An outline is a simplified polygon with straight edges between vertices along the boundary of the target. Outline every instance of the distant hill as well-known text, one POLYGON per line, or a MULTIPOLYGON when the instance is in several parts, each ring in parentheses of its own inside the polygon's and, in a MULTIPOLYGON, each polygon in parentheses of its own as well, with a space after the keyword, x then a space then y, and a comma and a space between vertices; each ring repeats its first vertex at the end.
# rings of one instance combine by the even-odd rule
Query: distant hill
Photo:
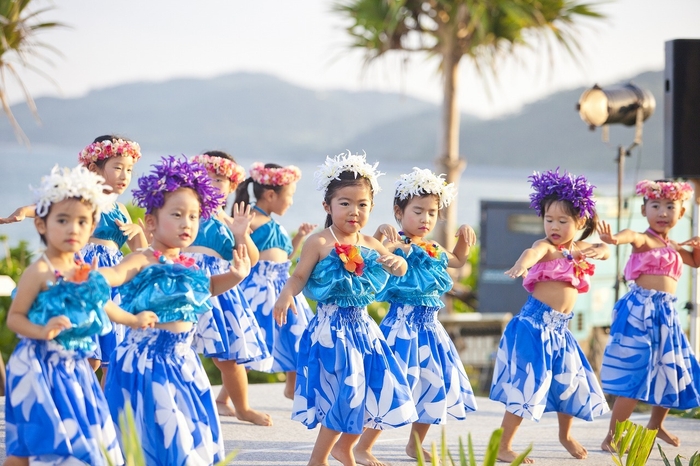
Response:
MULTIPOLYGON (((93 91, 82 97, 67 99, 44 97, 36 101, 43 124, 38 127, 23 104, 14 105, 13 109, 32 143, 69 147, 77 151, 95 136, 111 132, 125 135, 136 140, 149 152, 192 154, 206 149, 217 148, 263 160, 317 159, 320 155, 335 154, 347 149, 364 150, 382 159, 426 161, 434 159, 437 153, 440 108, 436 105, 397 93, 331 91, 316 91, 296 86, 265 74, 237 73, 210 79, 178 79, 157 83, 134 83, 93 91)), ((615 144, 630 145, 634 130, 624 127, 612 126, 610 147, 601 144, 600 130, 590 133, 574 108, 584 88, 555 93, 523 108, 520 113, 493 120, 485 120, 463 114, 460 136, 462 153, 470 164, 542 169, 560 165, 572 169, 614 170, 615 144)), ((663 71, 644 73, 631 79, 637 84, 651 91, 657 99, 657 112, 645 123, 643 155, 637 162, 645 169, 662 169, 662 135, 663 71)), ((15 139, 7 120, 0 118, 0 143, 12 143, 15 139)))

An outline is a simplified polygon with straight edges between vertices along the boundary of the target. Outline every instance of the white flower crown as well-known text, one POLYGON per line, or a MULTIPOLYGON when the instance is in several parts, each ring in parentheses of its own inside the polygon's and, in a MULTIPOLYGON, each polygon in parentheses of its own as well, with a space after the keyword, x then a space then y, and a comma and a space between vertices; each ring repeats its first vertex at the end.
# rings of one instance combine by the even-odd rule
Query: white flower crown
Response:
POLYGON ((70 198, 76 198, 83 199, 94 207, 97 215, 104 211, 109 210, 116 201, 117 194, 103 193, 112 189, 110 186, 106 185, 103 177, 92 172, 83 166, 78 166, 72 169, 66 167, 61 168, 57 164, 52 169, 49 175, 42 177, 41 184, 38 188, 31 188, 35 194, 36 215, 43 218, 48 212, 51 205, 70 198))
POLYGON ((455 198, 457 194, 454 183, 447 184, 444 178, 445 174, 436 175, 428 169, 421 169, 414 167, 411 173, 401 175, 399 180, 395 184, 396 190, 395 197, 404 200, 409 197, 431 194, 438 196, 440 209, 444 208, 450 205, 455 198))
POLYGON ((355 178, 362 177, 369 180, 374 195, 381 191, 377 178, 385 173, 377 171, 378 162, 372 165, 366 162, 366 154, 351 154, 349 150, 347 153, 340 154, 334 157, 327 156, 325 163, 313 174, 317 184, 317 190, 325 193, 331 181, 339 179, 340 174, 347 171, 351 171, 355 174, 355 178))

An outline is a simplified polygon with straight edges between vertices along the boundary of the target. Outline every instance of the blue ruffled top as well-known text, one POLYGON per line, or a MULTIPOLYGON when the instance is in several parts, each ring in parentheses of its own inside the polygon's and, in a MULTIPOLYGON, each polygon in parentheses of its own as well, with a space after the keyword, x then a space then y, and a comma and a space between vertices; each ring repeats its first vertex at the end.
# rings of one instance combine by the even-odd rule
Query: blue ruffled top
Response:
POLYGON ((80 283, 65 281, 62 277, 58 277, 55 283, 49 282, 48 289, 39 293, 28 312, 27 316, 30 322, 39 325, 46 325, 51 318, 62 315, 69 318, 72 325, 70 329, 63 330, 54 340, 69 350, 93 351, 96 345, 93 340, 93 335, 103 335, 109 332, 112 327, 111 323, 104 310, 104 306, 110 298, 110 287, 104 277, 97 271, 91 271, 86 280, 80 283))
POLYGON ((235 245, 235 240, 232 233, 226 225, 220 220, 211 216, 209 219, 200 221, 199 230, 197 236, 191 246, 200 246, 209 248, 217 252, 224 260, 231 261, 233 258, 233 249, 235 245))
POLYGON ((445 307, 440 298, 445 292, 452 288, 453 281, 447 272, 448 256, 443 251, 437 258, 433 258, 422 248, 413 244, 407 254, 400 247, 393 252, 399 256, 405 258, 408 264, 407 273, 403 276, 391 276, 386 287, 377 295, 376 300, 384 302, 394 302, 416 306, 445 307))
POLYGON ((376 294, 386 285, 390 274, 384 270, 381 264, 377 262, 379 255, 375 250, 360 246, 361 254, 365 262, 362 276, 346 271, 343 263, 334 249, 323 259, 317 263, 312 272, 303 291, 305 296, 321 303, 335 304, 341 307, 364 307, 375 300, 376 294))
POLYGON ((119 208, 117 204, 115 204, 113 209, 106 212, 102 212, 98 223, 92 237, 99 239, 113 241, 121 248, 127 240, 127 236, 120 230, 116 223, 116 219, 126 224, 128 220, 123 212, 119 208))
MULTIPOLYGON (((260 226, 251 233, 251 238, 260 252, 268 249, 277 248, 284 250, 289 256, 293 251, 293 247, 291 239, 285 228, 270 217, 270 221, 260 226)), ((264 215, 269 217, 269 215, 261 209, 254 205, 254 209, 264 215)))
POLYGON ((197 322, 199 315, 211 309, 210 298, 210 283, 208 278, 202 270, 192 267, 187 267, 177 264, 156 264, 148 266, 141 271, 129 282, 120 287, 120 294, 122 298, 121 307, 130 313, 135 314, 148 309, 157 315, 159 324, 178 321, 197 322))

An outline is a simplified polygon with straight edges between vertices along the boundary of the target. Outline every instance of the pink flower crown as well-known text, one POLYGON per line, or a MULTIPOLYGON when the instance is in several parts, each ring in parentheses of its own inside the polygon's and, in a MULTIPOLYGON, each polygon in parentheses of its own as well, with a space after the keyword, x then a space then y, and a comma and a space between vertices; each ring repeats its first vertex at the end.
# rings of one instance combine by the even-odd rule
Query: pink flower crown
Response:
POLYGON ((140 145, 135 142, 122 139, 113 139, 99 142, 94 142, 87 146, 79 153, 78 157, 81 164, 87 167, 92 163, 112 157, 132 157, 135 163, 141 156, 140 145))
POLYGON ((689 182, 659 181, 643 180, 636 184, 636 193, 647 199, 663 199, 684 201, 690 199, 693 189, 689 182))
POLYGON ((285 186, 297 181, 301 178, 301 170, 297 167, 293 165, 279 168, 265 168, 264 164, 256 161, 251 167, 249 171, 250 177, 258 184, 269 186, 285 186))
POLYGON ((235 187, 245 178, 245 169, 233 161, 222 157, 211 156, 203 154, 192 156, 192 161, 199 163, 204 166, 207 170, 228 178, 235 187))

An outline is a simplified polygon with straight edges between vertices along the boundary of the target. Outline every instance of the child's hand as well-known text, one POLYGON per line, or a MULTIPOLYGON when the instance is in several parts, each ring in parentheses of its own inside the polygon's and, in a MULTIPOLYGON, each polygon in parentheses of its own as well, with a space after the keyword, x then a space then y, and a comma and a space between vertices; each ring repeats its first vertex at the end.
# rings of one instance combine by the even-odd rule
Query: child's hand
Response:
POLYGON ((146 226, 143 220, 144 219, 139 218, 138 220, 138 224, 140 228, 141 228, 145 235, 147 244, 151 244, 153 240, 153 231, 149 230, 146 226))
POLYGON ((141 233, 143 231, 145 231, 140 224, 129 223, 125 223, 119 220, 115 220, 115 224, 119 227, 120 231, 126 236, 127 236, 127 240, 130 240, 141 233))
POLYGON ((377 262, 394 271, 401 268, 404 263, 406 262, 405 259, 394 254, 387 254, 380 256, 377 260, 377 262))
POLYGON ((597 231, 600 238, 603 242, 608 244, 617 245, 618 241, 617 237, 611 233, 611 227, 607 222, 603 221, 599 221, 597 227, 597 231))
POLYGON ((697 236, 678 244, 680 245, 678 246, 690 246, 694 249, 700 249, 700 237, 697 237, 697 236))
POLYGON ((298 314, 296 308, 294 304, 294 300, 290 298, 286 298, 284 295, 280 295, 274 306, 273 311, 273 315, 275 320, 279 326, 283 326, 287 322, 287 318, 288 310, 291 309, 294 314, 298 314))
POLYGON ((62 331, 71 328, 72 325, 68 317, 62 315, 51 318, 43 328, 42 337, 46 340, 52 340, 62 331))
POLYGON ((229 272, 233 274, 241 281, 250 274, 251 268, 251 261, 245 244, 242 244, 233 249, 233 257, 229 272))
POLYGON ((476 236, 474 230, 470 226, 465 224, 461 226, 455 236, 456 238, 462 237, 466 243, 468 247, 473 246, 476 242, 476 236))
POLYGON ((25 211, 23 207, 20 207, 7 217, 5 218, 0 217, 0 224, 8 224, 12 223, 19 222, 25 219, 26 217, 25 211))
POLYGON ((401 240, 400 236, 397 230, 393 225, 387 224, 383 224, 378 227, 377 232, 384 236, 388 241, 392 243, 397 242, 401 240))
POLYGON ((134 325, 130 326, 135 329, 139 329, 152 328, 158 320, 158 318, 156 314, 150 311, 143 311, 135 315, 137 321, 134 325))
POLYGON ((303 223, 299 226, 299 227, 297 231, 297 236, 304 238, 302 237, 304 237, 313 231, 317 226, 317 224, 303 223))
POLYGON ((589 247, 585 248, 580 251, 581 256, 585 258, 596 259, 603 259, 607 258, 608 252, 608 248, 601 243, 597 243, 599 244, 594 244, 589 247))
POLYGON ((234 236, 242 236, 250 232, 250 225, 256 213, 251 208, 250 204, 246 205, 242 202, 238 204, 234 204, 233 209, 233 217, 229 222, 229 217, 226 218, 229 228, 234 236))
POLYGON ((505 272, 503 273, 513 278, 521 277, 526 277, 528 273, 528 269, 516 263, 513 267, 505 272))

